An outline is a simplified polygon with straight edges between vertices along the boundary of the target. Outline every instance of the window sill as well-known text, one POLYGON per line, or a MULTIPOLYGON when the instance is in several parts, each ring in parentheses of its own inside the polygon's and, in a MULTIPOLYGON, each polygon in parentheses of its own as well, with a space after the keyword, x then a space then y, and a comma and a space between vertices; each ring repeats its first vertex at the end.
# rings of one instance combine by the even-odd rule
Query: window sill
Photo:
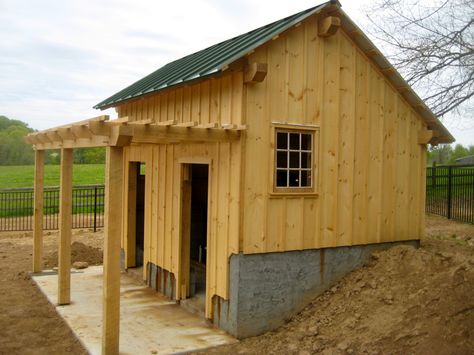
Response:
POLYGON ((275 192, 273 191, 269 193, 269 197, 272 198, 291 197, 318 197, 320 193, 316 192, 293 191, 285 192, 275 192))

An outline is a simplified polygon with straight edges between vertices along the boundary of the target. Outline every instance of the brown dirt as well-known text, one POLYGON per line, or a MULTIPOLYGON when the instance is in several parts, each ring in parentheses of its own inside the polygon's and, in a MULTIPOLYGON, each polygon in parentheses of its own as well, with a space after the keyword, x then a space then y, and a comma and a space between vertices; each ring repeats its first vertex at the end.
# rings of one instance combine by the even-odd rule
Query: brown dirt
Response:
MULTIPOLYGON (((88 246, 81 242, 76 241, 71 244, 71 263, 78 261, 86 262, 90 265, 102 265, 103 259, 103 253, 101 249, 88 246)), ((55 252, 51 253, 44 258, 44 265, 46 269, 50 269, 58 266, 58 251, 53 251, 55 252)))
MULTIPOLYGON (((396 247, 384 252, 375 253, 370 262, 362 268, 350 274, 330 290, 316 299, 290 322, 273 332, 245 340, 237 344, 213 349, 207 352, 217 354, 241 353, 256 354, 268 353, 283 354, 364 354, 474 354, 474 226, 451 221, 430 215, 427 219, 427 238, 419 249, 403 246, 396 247)), ((40 353, 63 354, 86 354, 84 350, 50 304, 31 281, 27 273, 31 266, 31 233, 0 233, 0 354, 36 354, 40 353)), ((73 235, 73 261, 87 261, 93 264, 99 263, 103 242, 101 233, 94 233, 88 230, 74 230, 73 235)), ((45 236, 45 263, 54 266, 57 247, 57 232, 47 232, 45 236)))
MULTIPOLYGON (((55 307, 51 305, 35 285, 28 274, 28 270, 31 270, 32 240, 32 232, 1 232, 0 238, 0 354, 88 354, 64 322, 55 311, 55 307)), ((87 230, 73 230, 73 250, 79 250, 81 255, 86 251, 102 245, 102 233, 93 233, 87 230)), ((44 239, 44 263, 50 263, 53 255, 57 255, 57 232, 46 232, 44 239)))
POLYGON ((370 262, 362 268, 350 274, 330 290, 314 300, 309 306, 288 323, 275 331, 256 337, 247 339, 237 344, 213 349, 208 353, 219 354, 235 353, 256 354, 311 354, 315 353, 330 354, 474 354, 474 226, 458 223, 430 215, 427 219, 427 237, 419 249, 407 246, 397 246, 387 251, 374 253, 370 262))

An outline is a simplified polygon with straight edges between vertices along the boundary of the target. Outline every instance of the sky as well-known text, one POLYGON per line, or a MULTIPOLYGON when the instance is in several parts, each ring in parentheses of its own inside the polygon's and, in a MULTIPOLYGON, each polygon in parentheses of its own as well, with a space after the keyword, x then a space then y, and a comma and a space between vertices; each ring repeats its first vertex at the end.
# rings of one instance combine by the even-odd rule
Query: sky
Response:
MULTIPOLYGON (((114 109, 100 111, 92 109, 94 105, 169 62, 224 40, 321 3, 320 0, 273 1, 269 0, 178 0, 170 1, 148 0, 96 0, 92 2, 80 0, 0 0, 0 115, 26 122, 33 128, 40 130, 105 114, 116 117, 114 109)), ((462 145, 474 144, 474 122, 464 119, 460 120, 452 117, 442 121, 462 145)), ((341 0, 343 10, 364 30, 368 23, 363 10, 370 0, 341 0)))

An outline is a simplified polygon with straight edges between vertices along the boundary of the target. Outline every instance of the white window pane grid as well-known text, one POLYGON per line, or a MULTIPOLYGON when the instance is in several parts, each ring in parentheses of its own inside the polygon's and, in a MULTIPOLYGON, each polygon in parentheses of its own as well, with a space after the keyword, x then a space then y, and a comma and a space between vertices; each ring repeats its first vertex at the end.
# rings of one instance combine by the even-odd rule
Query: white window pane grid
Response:
POLYGON ((276 187, 301 188, 307 188, 312 186, 312 156, 313 136, 311 133, 307 133, 283 131, 277 131, 276 168, 276 187), (284 182, 278 180, 278 176, 282 177, 282 173, 286 175, 284 182), (303 147, 303 137, 307 142, 306 147, 303 147), (282 157, 282 153, 286 154, 286 159, 278 159, 282 157), (303 164, 303 159, 306 158, 306 164, 303 164), (298 141, 298 143, 295 147, 296 137, 298 141))

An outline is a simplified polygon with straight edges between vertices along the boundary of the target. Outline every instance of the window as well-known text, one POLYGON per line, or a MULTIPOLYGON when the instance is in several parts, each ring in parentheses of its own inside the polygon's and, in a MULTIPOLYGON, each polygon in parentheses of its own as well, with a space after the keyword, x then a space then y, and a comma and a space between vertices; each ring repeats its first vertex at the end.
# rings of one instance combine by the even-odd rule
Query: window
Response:
POLYGON ((276 145, 275 158, 275 188, 279 190, 283 188, 303 190, 311 189, 313 185, 312 177, 313 173, 313 156, 313 145, 314 135, 312 131, 298 131, 277 129, 275 140, 276 145))

